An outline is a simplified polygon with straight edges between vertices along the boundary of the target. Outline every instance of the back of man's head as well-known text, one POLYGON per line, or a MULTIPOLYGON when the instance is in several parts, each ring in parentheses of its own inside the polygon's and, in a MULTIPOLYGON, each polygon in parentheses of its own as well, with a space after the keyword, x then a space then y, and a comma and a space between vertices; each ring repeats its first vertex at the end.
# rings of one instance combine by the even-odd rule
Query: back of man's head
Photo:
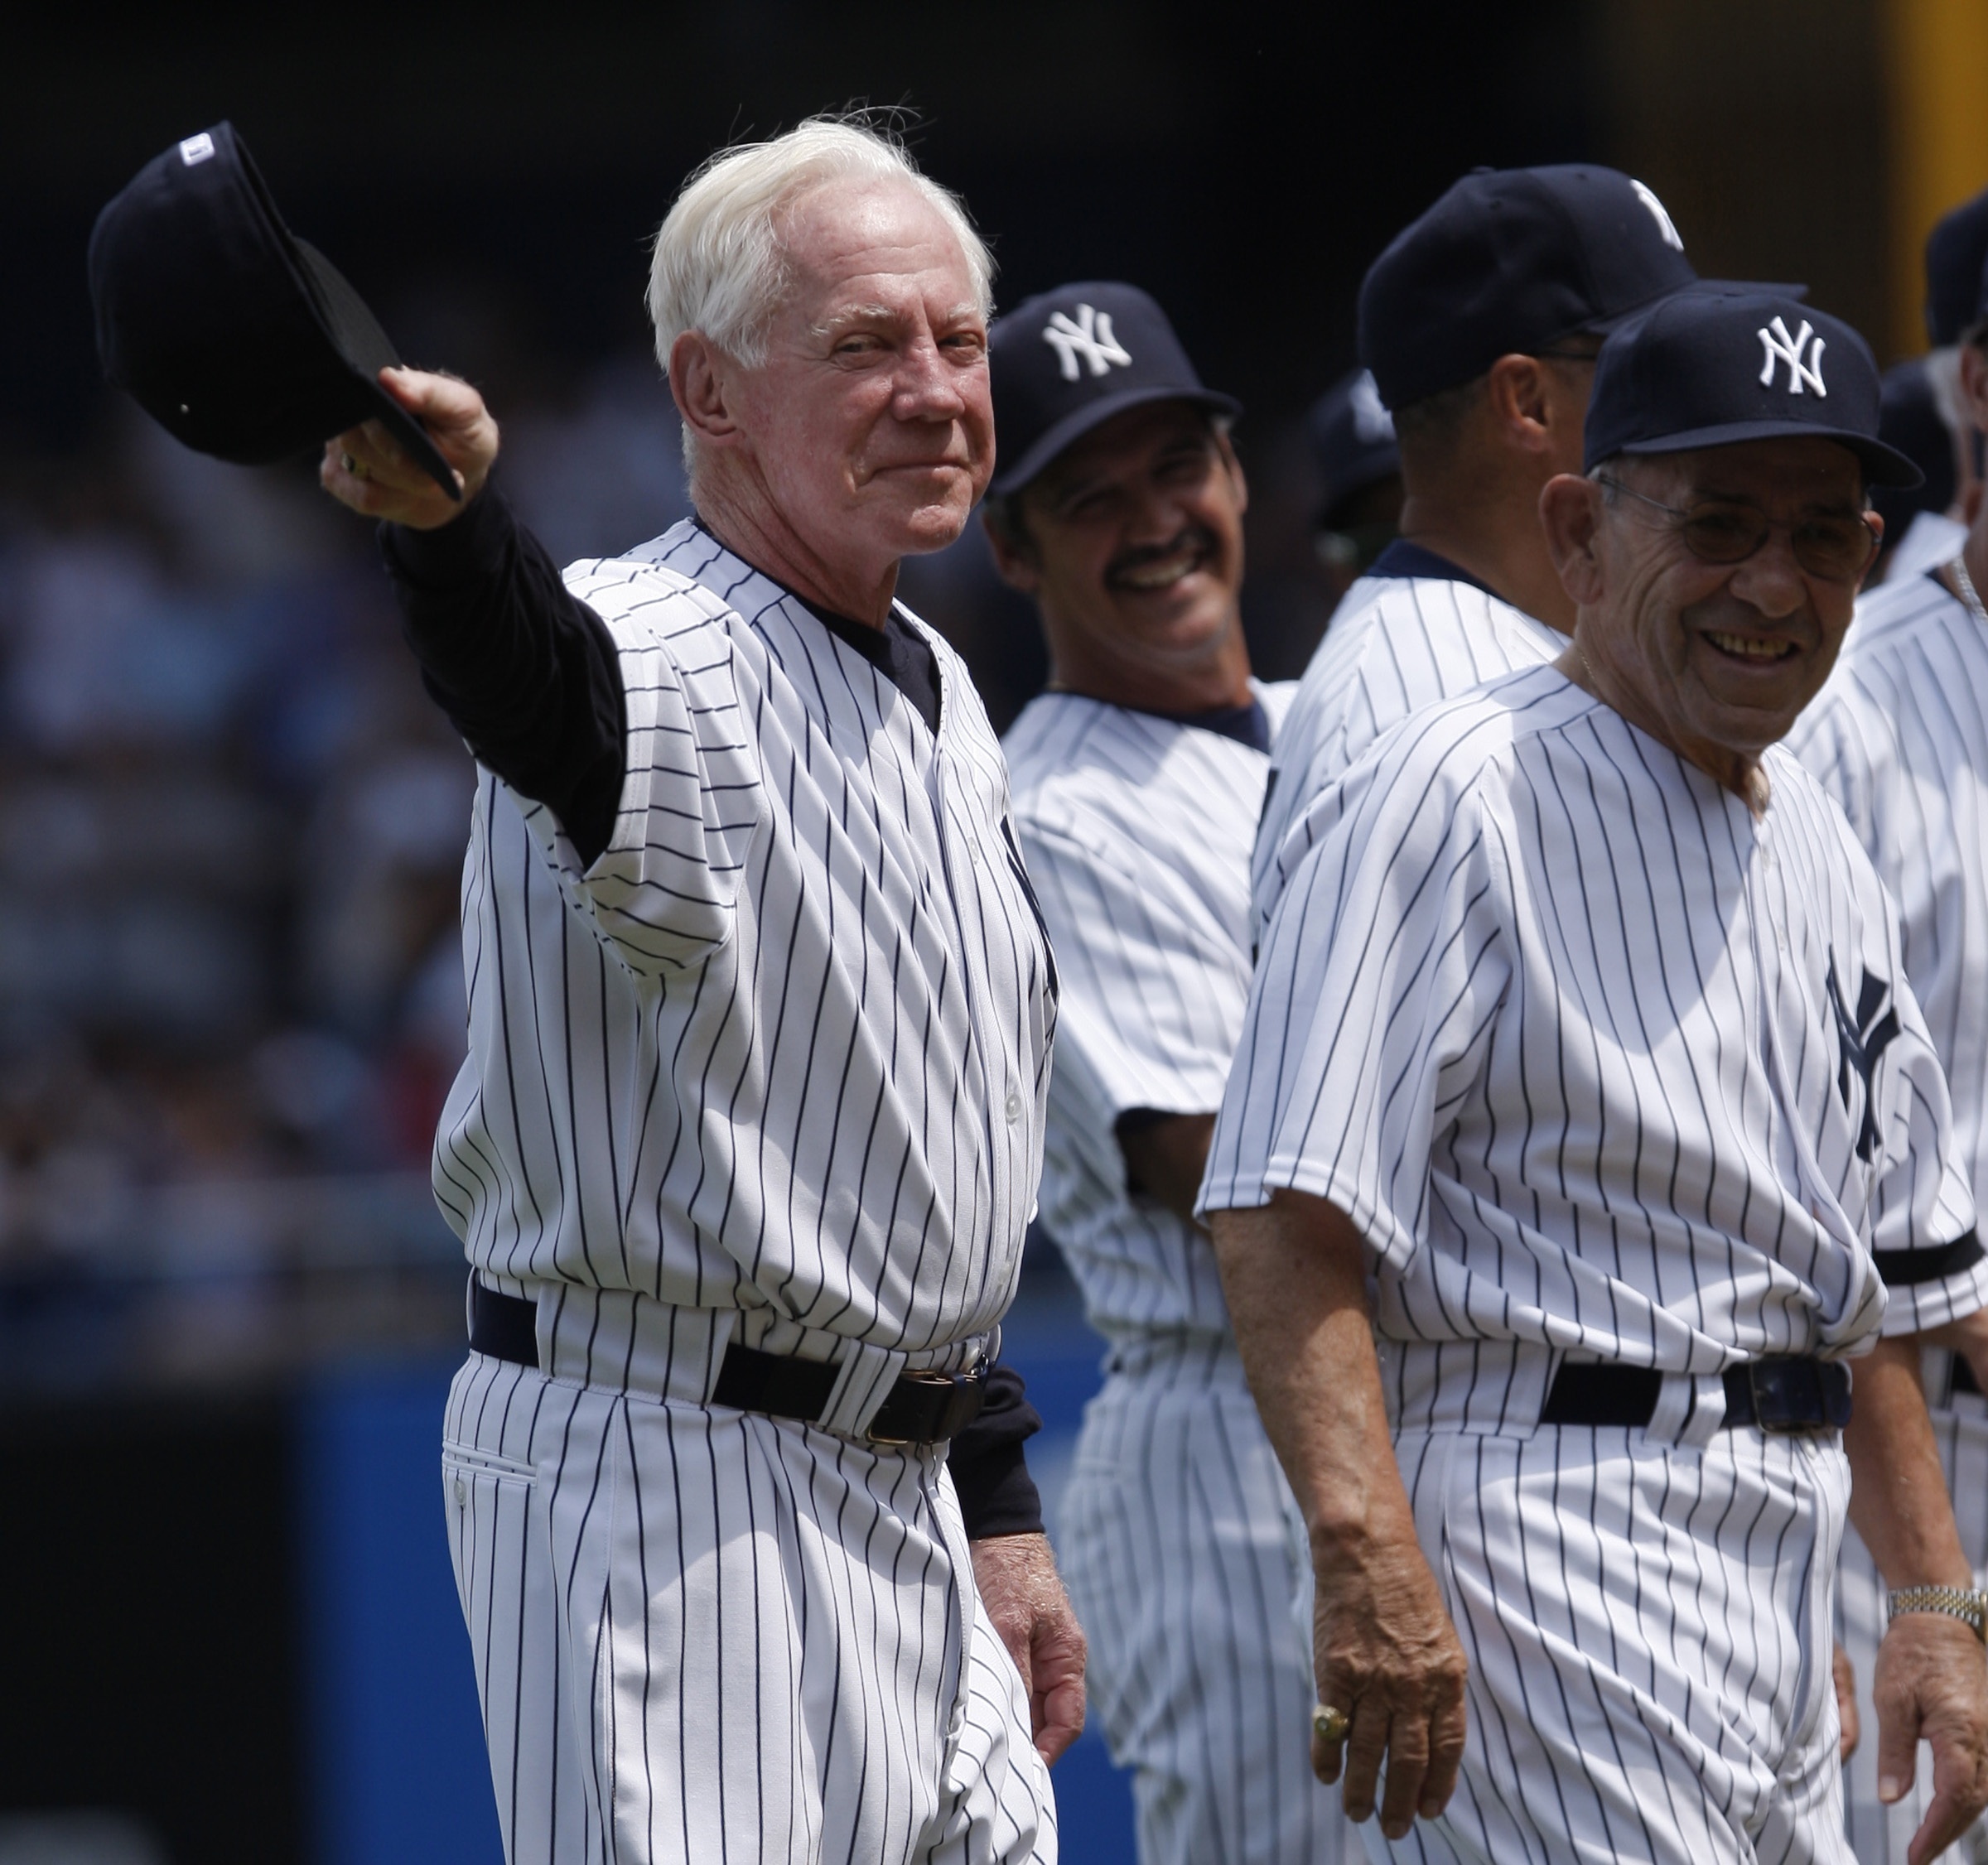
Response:
POLYGON ((1464 176, 1393 241, 1369 269, 1359 294, 1359 352, 1397 425, 1407 478, 1426 478, 1466 441, 1488 373, 1501 356, 1590 353, 1608 330, 1696 278, 1674 224, 1652 190, 1619 171, 1595 164, 1479 171, 1464 176))

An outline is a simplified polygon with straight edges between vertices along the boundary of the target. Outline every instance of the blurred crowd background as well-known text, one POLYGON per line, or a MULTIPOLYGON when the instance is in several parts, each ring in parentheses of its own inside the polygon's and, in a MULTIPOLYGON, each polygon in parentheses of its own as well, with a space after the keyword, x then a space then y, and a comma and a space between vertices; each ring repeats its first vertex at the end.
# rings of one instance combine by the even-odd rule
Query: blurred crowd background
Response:
MULTIPOLYGON (((51 1551, 121 1420, 204 1398, 277 1405, 313 1371, 458 1347, 463 1268, 426 1184, 433 1121, 464 1048, 456 891, 471 779, 467 757, 418 687, 367 531, 317 494, 312 462, 251 473, 185 452, 99 379, 83 258, 96 209, 158 149, 224 116, 248 140, 294 229, 329 253, 380 313, 406 357, 477 381, 504 424, 505 488, 558 558, 613 552, 660 532, 688 510, 673 417, 642 319, 646 239, 685 174, 712 148, 848 101, 900 105, 921 162, 964 195, 999 259, 1001 303, 1074 277, 1129 278, 1165 304, 1207 380, 1244 400, 1238 442, 1252 483, 1246 618, 1260 672, 1295 676, 1324 629, 1343 575, 1316 551, 1306 409, 1351 366, 1357 282, 1385 241, 1467 167, 1595 158, 1629 169, 1662 197, 1701 273, 1804 282, 1890 362, 1918 351, 1918 246, 1935 216, 1988 180, 1988 12, 1976 0, 1334 0, 1300 8, 1105 0, 853 17, 783 0, 696 7, 448 9, 348 16, 163 9, 118 25, 46 8, 11 23, 0 89, 0 1425, 10 1472, 45 1483, 0 1533, 0 1581, 50 1598, 63 1561, 51 1551)), ((1031 614, 1000 586, 976 527, 954 550, 910 566, 903 594, 964 650, 999 725, 1030 696, 1045 666, 1031 614)), ((239 1856, 302 1856, 305 1787, 279 1793, 239 1856)), ((0 1779, 0 1810, 62 1801, 17 1768, 0 1779)), ((290 1753, 297 1717, 269 1711, 257 1738, 290 1753)), ((287 1580, 261 1575, 269 1624, 285 1624, 287 1580)), ((214 1834, 185 1858, 237 1856, 214 1834)))

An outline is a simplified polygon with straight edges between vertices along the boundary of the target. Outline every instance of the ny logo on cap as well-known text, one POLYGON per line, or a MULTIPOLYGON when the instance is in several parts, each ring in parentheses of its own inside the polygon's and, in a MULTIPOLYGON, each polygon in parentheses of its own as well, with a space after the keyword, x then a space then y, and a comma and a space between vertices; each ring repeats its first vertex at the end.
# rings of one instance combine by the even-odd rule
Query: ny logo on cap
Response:
POLYGON ((1099 313, 1089 304, 1079 304, 1074 320, 1062 311, 1052 312, 1042 332, 1043 340, 1057 350, 1063 379, 1074 382, 1080 378, 1079 355, 1085 359, 1093 377, 1105 376, 1112 365, 1129 366, 1133 359, 1115 340, 1110 313, 1099 313))
POLYGON ((1377 384, 1370 371, 1362 369, 1353 382, 1348 401, 1356 436, 1363 443, 1375 445, 1394 439, 1396 431, 1391 413, 1379 398, 1377 384))
POLYGON ((1798 395, 1809 388, 1820 398, 1827 397, 1821 369, 1825 339, 1814 333, 1808 320, 1802 320, 1798 331, 1792 338, 1782 317, 1777 314, 1768 326, 1761 327, 1757 333, 1764 345, 1764 362, 1759 381, 1764 386, 1772 386, 1777 362, 1785 362, 1788 371, 1788 392, 1798 395), (1807 348, 1808 362, 1802 361, 1804 348, 1807 348))
POLYGON ((1661 236, 1666 243, 1681 253, 1684 249, 1683 242, 1674 224, 1654 191, 1640 181, 1631 178, 1630 184, 1632 189, 1655 219, 1661 236))

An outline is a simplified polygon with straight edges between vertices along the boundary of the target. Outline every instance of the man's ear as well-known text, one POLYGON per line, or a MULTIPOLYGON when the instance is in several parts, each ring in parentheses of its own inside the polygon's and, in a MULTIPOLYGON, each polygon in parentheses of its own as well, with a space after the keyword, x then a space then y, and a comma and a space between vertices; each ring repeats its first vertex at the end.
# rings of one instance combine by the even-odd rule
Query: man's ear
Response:
POLYGON ((1958 354, 1958 375, 1961 399, 1967 417, 1977 429, 1988 430, 1988 354, 1971 342, 1961 346, 1958 354))
POLYGON ((736 439, 739 427, 728 400, 733 378, 729 359, 699 331, 686 331, 679 335, 672 347, 668 377, 672 395, 683 421, 705 443, 722 446, 736 439))
POLYGON ((1242 467, 1228 433, 1218 426, 1214 434, 1218 454, 1235 488, 1238 513, 1247 513, 1248 507, 1248 489, 1242 467))
POLYGON ((1546 367, 1535 357, 1515 353, 1499 357, 1486 373, 1487 401, 1494 424, 1511 442, 1527 452, 1543 452, 1551 443, 1549 387, 1546 367))
POLYGON ((1000 523, 983 505, 980 518, 1001 580, 1021 592, 1032 597, 1038 593, 1041 579, 1035 556, 1025 537, 1016 535, 1010 523, 1000 523))
POLYGON ((1562 474, 1550 479, 1540 494, 1539 515, 1548 549, 1566 594, 1579 607, 1592 607, 1600 601, 1605 580, 1599 552, 1604 489, 1596 482, 1579 475, 1562 474))

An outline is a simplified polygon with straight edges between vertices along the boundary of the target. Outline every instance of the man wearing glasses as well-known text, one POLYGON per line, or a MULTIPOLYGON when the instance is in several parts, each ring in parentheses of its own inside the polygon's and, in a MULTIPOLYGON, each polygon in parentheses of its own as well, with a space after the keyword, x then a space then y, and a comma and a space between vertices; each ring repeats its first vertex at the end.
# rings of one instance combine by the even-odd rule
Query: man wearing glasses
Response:
POLYGON ((1649 189, 1610 168, 1588 165, 1475 172, 1461 179, 1379 256, 1363 282, 1358 313, 1359 354, 1394 422, 1405 493, 1398 537, 1341 600, 1280 732, 1252 870, 1259 929, 1305 845, 1284 846, 1313 799, 1397 719, 1509 671, 1551 660, 1563 649, 1575 611, 1557 581, 1537 517, 1540 489, 1556 474, 1577 470, 1594 359, 1609 328, 1696 278, 1672 222, 1649 189))
POLYGON ((1961 1549, 1918 1381, 1917 1335, 1981 1309, 1988 1278, 1943 1076, 1901 961, 1896 915, 1870 862, 1812 778, 1777 744, 1827 676, 1878 541, 1866 488, 1917 474, 1877 438, 1878 373, 1855 332, 1780 295, 1712 288, 1677 295, 1611 336, 1595 373, 1583 464, 1545 488, 1540 516, 1575 624, 1564 653, 1404 722, 1311 807, 1310 846, 1271 923, 1203 1188, 1244 1366, 1310 1532, 1317 1580, 1315 1757, 1358 1819, 1379 1803, 1382 1833, 1432 1860, 1847 1861, 1830 1655, 1833 1574, 1848 1509, 1894 1592, 1875 1683, 1883 1757, 1932 1743, 1937 1790, 1912 1852, 1923 1865, 1988 1804, 1988 1689, 1981 1596, 1961 1549))
MULTIPOLYGON (((1978 1204, 1988 1199, 1988 1024, 1981 1009, 1988 993, 1988 615, 1979 592, 1988 582, 1988 505, 1959 549, 1936 567, 1889 581, 1859 603, 1855 624, 1828 683, 1790 735, 1788 744, 1837 801, 1899 906, 1903 959, 1950 1083, 1958 1147, 1978 1204)), ((1988 1350, 1950 1333, 1936 1339, 1925 1363, 1927 1394, 1966 1554, 1979 1584, 1988 1572, 1988 1350)), ((1928 322, 1937 335, 1960 340, 1954 369, 1961 408, 1974 427, 1988 428, 1988 292, 1982 289, 1982 255, 1988 244, 1988 195, 1951 214, 1928 244, 1928 322), (1972 283, 1957 302, 1944 257, 1972 260, 1972 283)), ((1846 1779, 1850 1841, 1863 1865, 1899 1865, 1934 1790, 1929 1780, 1914 1781, 1914 1758, 1900 1755, 1893 1792, 1884 1792, 1884 1757, 1860 1759, 1846 1779)), ((1864 1683, 1884 1621, 1884 1587, 1866 1550, 1854 1535, 1846 1547, 1841 1586, 1842 1635, 1864 1683)), ((1988 1853, 1988 1830, 1976 1830, 1973 1857, 1988 1853)))

